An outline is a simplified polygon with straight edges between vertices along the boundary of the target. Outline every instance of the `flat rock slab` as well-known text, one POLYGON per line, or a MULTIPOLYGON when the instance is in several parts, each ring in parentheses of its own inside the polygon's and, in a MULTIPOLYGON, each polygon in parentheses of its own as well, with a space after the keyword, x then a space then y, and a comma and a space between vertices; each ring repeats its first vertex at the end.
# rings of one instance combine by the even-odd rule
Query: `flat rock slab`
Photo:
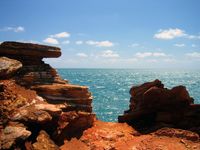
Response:
POLYGON ((0 46, 0 55, 4 56, 7 55, 12 55, 27 56, 31 56, 45 58, 55 58, 61 56, 61 52, 60 48, 51 46, 42 45, 30 43, 13 42, 7 41, 5 42, 3 42, 0 46))

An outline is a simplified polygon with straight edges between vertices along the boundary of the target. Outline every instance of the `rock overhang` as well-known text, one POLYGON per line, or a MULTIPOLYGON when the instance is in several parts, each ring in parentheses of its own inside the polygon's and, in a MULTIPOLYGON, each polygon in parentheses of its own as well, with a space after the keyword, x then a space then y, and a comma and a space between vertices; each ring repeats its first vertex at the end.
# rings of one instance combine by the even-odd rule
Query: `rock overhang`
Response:
POLYGON ((4 55, 13 56, 20 56, 31 57, 48 58, 56 58, 61 56, 61 49, 57 47, 44 45, 38 44, 28 43, 16 42, 10 41, 6 41, 0 44, 0 56, 6 56, 4 55))

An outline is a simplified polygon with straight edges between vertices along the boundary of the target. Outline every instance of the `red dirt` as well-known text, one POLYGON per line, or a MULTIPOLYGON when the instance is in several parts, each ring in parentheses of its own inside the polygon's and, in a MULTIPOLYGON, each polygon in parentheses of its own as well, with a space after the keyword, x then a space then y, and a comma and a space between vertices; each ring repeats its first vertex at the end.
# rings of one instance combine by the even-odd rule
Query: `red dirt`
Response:
MULTIPOLYGON (((175 137, 163 136, 152 133, 153 134, 142 135, 125 123, 114 123, 108 122, 96 121, 94 126, 93 127, 86 130, 84 132, 80 140, 74 139, 70 141, 65 141, 64 145, 60 147, 63 150, 71 150, 69 149, 79 150, 81 146, 83 150, 89 150, 87 149, 98 150, 184 150, 193 149, 200 150, 200 144, 199 139, 195 141, 191 141, 186 139, 186 137, 175 137)), ((175 129, 172 129, 174 132, 179 130, 175 129)), ((184 132, 190 132, 188 131, 182 130, 184 134, 184 132)), ((192 131, 191 134, 193 134, 192 131)), ((196 135, 195 132, 194 135, 196 135)))

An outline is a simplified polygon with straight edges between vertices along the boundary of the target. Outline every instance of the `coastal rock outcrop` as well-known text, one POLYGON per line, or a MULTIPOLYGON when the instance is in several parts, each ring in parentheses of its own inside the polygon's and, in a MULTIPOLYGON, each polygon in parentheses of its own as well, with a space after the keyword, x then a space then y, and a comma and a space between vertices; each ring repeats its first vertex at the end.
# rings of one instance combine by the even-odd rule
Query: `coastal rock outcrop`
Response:
POLYGON ((152 82, 148 82, 138 86, 133 86, 130 90, 130 94, 131 94, 129 110, 125 111, 123 115, 118 117, 119 122, 126 122, 135 127, 144 130, 144 127, 148 129, 151 127, 155 128, 166 127, 164 126, 171 127, 175 127, 184 129, 188 129, 199 132, 200 122, 200 104, 193 104, 194 100, 190 97, 188 92, 184 86, 178 86, 171 89, 164 88, 164 85, 158 79, 152 82))
POLYGON ((18 84, 34 90, 38 93, 37 94, 46 99, 48 103, 57 104, 68 104, 65 108, 66 111, 71 110, 79 110, 87 112, 92 112, 92 106, 91 108, 92 98, 91 93, 89 92, 87 87, 83 86, 68 84, 68 82, 60 77, 54 68, 47 64, 42 61, 42 58, 57 57, 61 55, 60 49, 56 47, 47 46, 35 44, 24 43, 12 42, 3 42, 0 46, 0 56, 2 55, 19 61, 24 65, 21 69, 19 74, 14 78, 18 84))
MULTIPOLYGON (((8 56, 13 57, 15 57, 19 59, 21 58, 22 61, 25 61, 25 59, 23 58, 27 57, 27 59, 32 59, 33 56, 34 60, 36 58, 49 58, 56 57, 54 58, 61 56, 61 52, 60 48, 56 47, 49 46, 36 44, 29 43, 13 42, 7 41, 9 42, 5 42, 1 43, 0 48, 0 55, 8 56)), ((32 63, 34 63, 33 61, 32 63)))
POLYGON ((14 74, 21 68, 22 68, 22 63, 19 61, 12 59, 10 59, 6 57, 0 57, 0 63, 1 61, 0 66, 0 78, 5 79, 5 78, 9 78, 10 77, 14 74))
POLYGON ((16 124, 14 125, 9 125, 7 126, 3 129, 1 129, 0 134, 1 132, 0 137, 0 149, 8 149, 12 148, 13 145, 18 141, 22 140, 22 141, 27 139, 31 134, 31 132, 25 129, 27 128, 23 126, 25 125, 20 124, 16 124))
POLYGON ((92 98, 91 93, 88 92, 88 88, 84 86, 73 85, 69 84, 58 84, 54 83, 56 84, 46 85, 36 85, 31 87, 31 89, 36 90, 38 94, 46 99, 49 103, 56 104, 61 104, 66 103, 67 107, 66 106, 65 110, 79 110, 87 112, 92 112, 92 106, 91 108, 92 98))
POLYGON ((36 141, 33 145, 33 150, 59 150, 59 147, 51 140, 49 136, 46 132, 42 130, 42 132, 41 130, 37 138, 37 143, 36 141))
POLYGON ((200 149, 199 126, 200 105, 195 104, 184 86, 180 86, 170 89, 166 89, 159 79, 139 86, 133 87, 130 89, 131 98, 130 110, 126 111, 124 115, 119 117, 119 121, 124 123, 104 122, 97 120, 95 115, 92 111, 92 96, 87 86, 73 85, 59 76, 56 70, 42 60, 43 58, 58 57, 61 55, 60 49, 56 47, 47 46, 35 44, 14 42, 3 42, 0 46, 0 141, 0 149, 51 150, 61 149, 64 150, 87 150, 91 149, 95 150, 104 149, 128 150, 157 149, 200 149), (149 131, 150 127, 155 129, 162 128, 149 134, 144 134, 140 131, 149 131), (175 128, 189 129, 190 131, 175 128), (197 133, 191 132, 196 131, 197 133))
MULTIPOLYGON (((35 140, 39 133, 43 139, 49 133, 49 138, 53 139, 57 144, 61 144, 65 138, 68 138, 79 135, 86 129, 92 126, 95 119, 95 114, 92 113, 92 97, 86 86, 73 85, 62 79, 58 74, 56 70, 49 65, 44 63, 43 58, 59 57, 61 53, 60 49, 56 47, 27 43, 11 42, 3 42, 0 46, 0 55, 1 73, 3 74, 0 79, 0 128, 3 133, 10 123, 15 122, 19 122, 27 127, 27 132, 31 133, 28 139, 30 142, 23 141, 21 147, 24 143, 24 147, 32 147, 38 149, 31 145, 31 140, 35 140), (40 133, 40 130, 45 130, 47 133, 40 133)), ((21 142, 11 142, 15 144, 9 144, 6 148, 8 149, 12 147, 17 148, 21 142)), ((35 145, 40 148, 41 143, 35 145)), ((17 137, 12 141, 18 141, 17 137)), ((4 136, 3 139, 5 139, 4 134, 0 134, 4 136)))

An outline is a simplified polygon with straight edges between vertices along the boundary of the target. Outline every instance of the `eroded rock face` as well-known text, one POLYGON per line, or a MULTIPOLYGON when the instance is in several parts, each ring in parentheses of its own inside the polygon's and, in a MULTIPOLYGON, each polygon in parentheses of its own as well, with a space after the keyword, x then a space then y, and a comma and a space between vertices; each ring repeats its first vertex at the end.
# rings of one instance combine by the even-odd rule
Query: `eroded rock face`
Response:
POLYGON ((59 147, 51 140, 49 136, 46 132, 42 130, 42 132, 41 130, 37 138, 37 143, 36 141, 33 145, 33 149, 36 150, 59 150, 59 147))
POLYGON ((14 73, 16 73, 21 67, 22 69, 22 63, 16 60, 7 58, 8 57, 0 57, 0 78, 3 79, 11 77, 14 73))
POLYGON ((7 125, 9 126, 7 126, 3 129, 1 129, 0 134, 0 149, 8 149, 12 148, 12 147, 16 142, 17 141, 22 140, 22 141, 27 139, 31 134, 31 132, 25 129, 27 128, 25 127, 21 124, 21 125, 18 124, 14 126, 7 125))
MULTIPOLYGON (((17 75, 15 72, 10 79, 0 80, 0 149, 7 149, 11 148, 15 149, 59 149, 58 145, 62 145, 60 149, 140 149, 188 149, 188 146, 198 149, 200 148, 199 137, 196 133, 169 128, 161 129, 154 133, 146 135, 142 135, 132 127, 125 123, 113 123, 96 121, 95 116, 92 112, 92 97, 86 86, 73 85, 62 79, 52 67, 42 61, 42 58, 51 57, 56 57, 60 55, 60 50, 54 47, 50 47, 39 45, 7 42, 0 45, 0 56, 4 56, 20 61, 23 66, 19 69, 17 75), (70 137, 77 137, 72 139, 70 137)), ((158 80, 152 82, 146 83, 141 86, 133 87, 130 92, 132 97, 130 108, 123 116, 119 117, 120 121, 129 123, 133 125, 137 124, 144 129, 145 125, 149 125, 149 121, 156 126, 163 124, 168 126, 183 127, 193 128, 195 132, 199 127, 199 105, 193 104, 193 100, 189 95, 185 87, 181 86, 176 87, 170 90, 164 88, 163 84, 158 80)))
MULTIPOLYGON (((40 130, 45 130, 53 139, 58 144, 63 143, 64 139, 79 135, 86 129, 92 126, 95 119, 95 114, 92 113, 92 97, 87 87, 83 86, 69 84, 68 81, 62 79, 58 74, 56 70, 49 65, 44 63, 41 59, 52 57, 58 57, 62 54, 59 48, 35 44, 14 42, 3 42, 0 46, 0 56, 10 57, 5 60, 7 64, 15 62, 21 64, 20 69, 17 74, 13 73, 12 79, 0 80, 0 129, 6 129, 10 122, 19 122, 27 126, 30 133, 32 133, 30 137, 31 140, 35 140, 38 135, 40 130)), ((21 144, 31 148, 32 146, 30 142, 24 141, 21 144)), ((12 65, 8 65, 7 68, 14 71, 19 68, 12 68, 12 65)), ((43 134, 37 143, 42 139, 48 137, 43 134)), ((38 146, 33 148, 40 147, 42 143, 38 146)))
POLYGON ((164 88, 164 85, 158 80, 154 80, 156 81, 146 83, 139 86, 135 86, 131 88, 130 92, 131 96, 130 101, 130 106, 129 110, 125 111, 124 115, 118 117, 119 122, 126 122, 130 124, 139 128, 149 127, 151 126, 156 127, 169 126, 193 130, 194 128, 198 129, 200 126, 200 105, 196 104, 193 104, 194 99, 190 97, 188 92, 184 86, 178 86, 171 89, 164 88))
POLYGON ((92 108, 91 105, 92 101, 92 97, 90 92, 88 92, 88 88, 84 86, 73 85, 69 84, 53 84, 49 85, 40 85, 32 86, 31 90, 32 89, 38 92, 38 94, 46 99, 49 103, 56 104, 61 104, 66 103, 67 107, 66 106, 65 111, 75 110, 79 111, 92 112, 92 108))

